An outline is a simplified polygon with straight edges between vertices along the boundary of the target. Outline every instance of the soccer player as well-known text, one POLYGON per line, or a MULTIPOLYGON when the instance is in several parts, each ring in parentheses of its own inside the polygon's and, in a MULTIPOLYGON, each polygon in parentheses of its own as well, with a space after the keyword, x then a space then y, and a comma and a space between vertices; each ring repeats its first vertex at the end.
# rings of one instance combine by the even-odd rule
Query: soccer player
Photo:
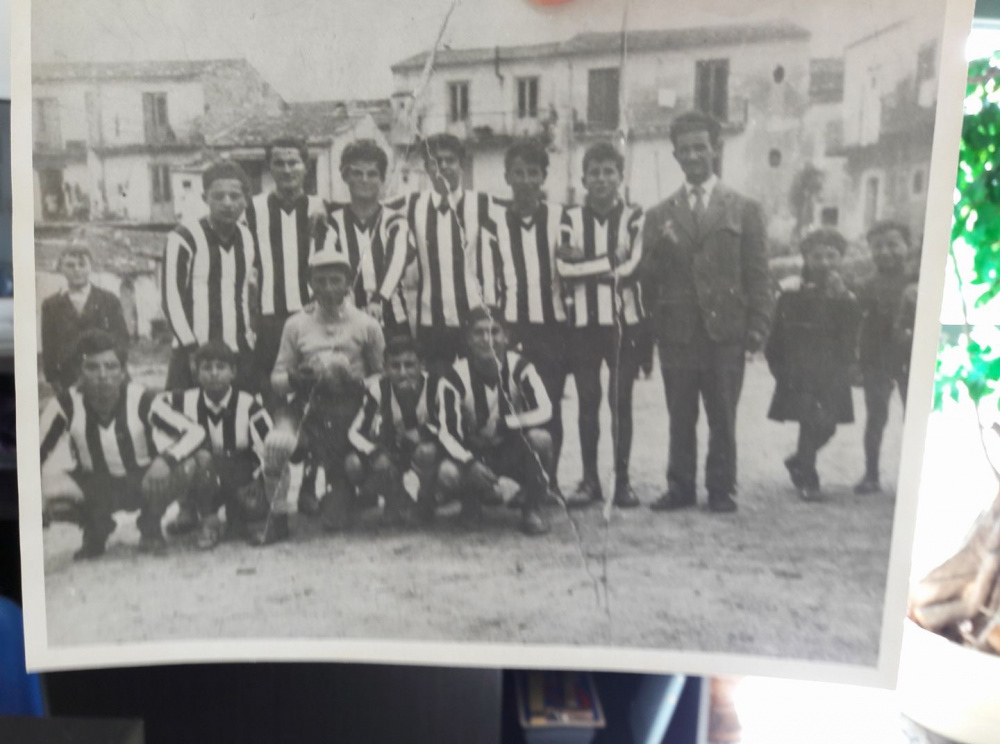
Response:
POLYGON ((199 347, 194 356, 198 387, 166 394, 168 401, 174 409, 200 425, 207 432, 206 441, 194 456, 196 464, 190 489, 181 503, 181 513, 168 530, 174 533, 196 525, 200 516, 199 548, 212 549, 226 536, 247 538, 253 542, 255 535, 249 530, 266 517, 267 493, 274 490, 276 479, 262 470, 264 442, 271 429, 271 419, 258 397, 234 387, 239 362, 236 354, 223 341, 213 340, 199 347), (225 524, 219 519, 219 511, 225 506, 225 524))
POLYGON ((310 298, 308 260, 314 249, 316 226, 326 219, 326 210, 321 198, 305 194, 304 186, 309 163, 307 146, 303 140, 292 137, 274 139, 266 148, 265 161, 275 185, 275 191, 253 197, 247 209, 247 223, 255 241, 257 286, 256 301, 258 312, 254 366, 261 378, 261 388, 270 407, 278 403, 270 398, 269 380, 276 358, 285 321, 308 303, 310 298))
POLYGON ((412 194, 408 197, 407 212, 411 239, 415 247, 419 270, 416 334, 428 371, 442 375, 463 350, 462 328, 470 309, 483 302, 481 283, 478 277, 477 259, 481 223, 488 219, 489 199, 488 194, 464 190, 462 186, 462 162, 466 154, 461 141, 449 134, 437 134, 427 139, 423 146, 425 168, 433 186, 433 190, 412 194))
POLYGON ((516 352, 508 349, 508 333, 498 310, 479 305, 470 311, 466 324, 467 357, 459 358, 440 381, 438 392, 439 441, 445 455, 438 472, 438 485, 443 494, 461 499, 463 520, 473 525, 479 521, 483 503, 492 500, 501 475, 520 482, 523 497, 521 527, 526 534, 539 535, 549 531, 549 524, 542 510, 546 489, 546 475, 552 453, 552 437, 544 427, 552 416, 552 406, 540 377, 531 363, 516 352))
POLYGON ((83 544, 73 557, 78 560, 93 558, 104 553, 106 542, 115 529, 114 511, 139 511, 140 552, 162 552, 166 546, 160 523, 169 503, 188 490, 195 465, 192 456, 206 435, 199 425, 171 409, 167 403, 127 378, 127 351, 110 333, 93 329, 83 334, 76 345, 81 370, 79 382, 52 400, 42 414, 40 455, 42 466, 66 436, 76 465, 67 484, 75 484, 79 492, 43 493, 47 500, 73 499, 83 493, 76 519, 83 529, 83 544))
POLYGON ((78 360, 73 353, 76 340, 88 329, 100 329, 112 334, 120 344, 126 345, 130 338, 119 299, 112 293, 94 286, 91 282, 92 258, 88 249, 76 246, 63 249, 58 261, 58 269, 66 280, 66 288, 43 300, 41 312, 43 371, 46 378, 57 394, 63 392, 76 382, 79 371, 78 360))
POLYGON ((543 188, 550 162, 544 146, 532 141, 523 141, 510 146, 505 155, 505 178, 512 191, 512 199, 508 202, 493 201, 490 223, 482 228, 481 274, 486 304, 500 306, 503 317, 541 378, 553 407, 553 414, 547 426, 553 441, 548 474, 548 491, 560 495, 557 472, 563 437, 561 405, 566 378, 570 371, 565 310, 562 297, 562 289, 555 265, 555 252, 560 243, 563 208, 547 204, 543 199, 543 188))
POLYGON ((643 310, 641 292, 634 273, 642 257, 642 208, 624 203, 620 195, 625 160, 610 142, 597 142, 586 150, 583 161, 583 182, 586 192, 585 204, 565 210, 562 244, 559 250, 558 272, 566 287, 570 310, 573 369, 579 402, 579 432, 584 473, 582 479, 568 503, 572 506, 583 506, 603 498, 597 469, 602 362, 609 368, 609 401, 612 417, 612 439, 614 447, 614 504, 628 509, 640 503, 631 487, 629 469, 633 431, 632 396, 634 382, 643 359, 643 310))
POLYGON ((407 311, 400 285, 406 267, 408 254, 408 230, 404 197, 383 206, 379 200, 386 176, 388 165, 387 154, 371 139, 361 139, 346 145, 341 156, 341 174, 350 191, 352 201, 346 205, 335 205, 329 210, 323 242, 317 242, 317 249, 329 244, 348 256, 355 277, 353 293, 357 307, 365 310, 383 325, 386 334, 410 333, 407 311))
POLYGON ((385 497, 384 517, 391 523, 399 523, 407 509, 408 501, 403 482, 403 474, 411 469, 417 474, 420 484, 417 496, 418 515, 424 522, 434 518, 436 491, 436 472, 438 463, 437 428, 435 421, 437 381, 424 370, 415 342, 409 336, 392 336, 387 343, 385 350, 385 373, 369 382, 362 406, 350 429, 349 439, 356 452, 347 456, 346 471, 352 483, 367 493, 385 497))
MULTIPOLYGON (((243 360, 242 369, 248 373, 255 336, 250 322, 249 289, 255 254, 253 239, 242 220, 249 186, 247 175, 237 163, 221 161, 210 166, 202 176, 204 195, 210 213, 196 222, 179 225, 168 237, 164 260, 163 283, 163 309, 174 336, 173 349, 168 369, 166 387, 171 390, 183 390, 194 385, 193 353, 199 345, 218 339, 235 350, 243 360)), ((240 381, 244 387, 253 387, 249 376, 240 381)))
MULTIPOLYGON (((315 301, 288 320, 282 336, 281 346, 271 379, 272 388, 279 396, 296 395, 290 411, 276 417, 275 426, 265 443, 265 465, 269 472, 280 473, 297 449, 306 452, 325 472, 327 492, 319 501, 319 520, 328 531, 342 530, 349 525, 354 507, 352 489, 346 477, 345 460, 350 451, 348 431, 361 406, 365 378, 383 371, 384 338, 379 324, 363 311, 356 309, 350 295, 354 274, 345 255, 328 248, 310 257, 310 283, 315 301)), ((287 536, 287 504, 279 489, 272 505, 272 513, 262 542, 269 543, 287 536)))

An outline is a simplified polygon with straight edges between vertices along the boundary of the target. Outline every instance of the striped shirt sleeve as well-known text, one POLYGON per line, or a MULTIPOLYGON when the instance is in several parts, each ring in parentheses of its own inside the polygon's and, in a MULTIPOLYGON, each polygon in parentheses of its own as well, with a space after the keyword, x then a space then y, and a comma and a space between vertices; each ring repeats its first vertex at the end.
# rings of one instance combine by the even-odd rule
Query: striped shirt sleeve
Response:
POLYGON ((626 229, 629 243, 626 258, 618 263, 614 271, 615 277, 621 279, 631 278, 642 260, 643 246, 644 216, 642 210, 636 206, 629 215, 628 222, 626 229))
POLYGON ((45 408, 40 419, 40 431, 41 435, 40 446, 40 463, 44 466, 47 460, 68 431, 69 425, 69 420, 65 410, 59 398, 53 398, 45 408))
POLYGON ((465 436, 461 406, 462 394, 453 381, 446 377, 440 379, 438 391, 438 440, 448 455, 460 463, 465 464, 470 462, 474 457, 473 453, 465 446, 465 436))
POLYGON ((395 210, 388 212, 386 230, 386 261, 386 273, 379 291, 381 298, 386 301, 390 300, 397 291, 404 274, 408 262, 409 252, 409 227, 402 204, 395 210))
POLYGON ((168 237, 164 255, 163 280, 163 310, 174 336, 182 347, 195 346, 197 342, 186 307, 187 303, 186 298, 190 290, 190 274, 193 257, 193 252, 191 247, 178 231, 173 231, 168 237))
POLYGON ((149 408, 147 426, 153 431, 153 440, 157 452, 170 462, 177 463, 192 455, 202 443, 205 437, 205 431, 200 425, 174 410, 165 399, 157 397, 149 408))
POLYGON ((551 401, 541 380, 534 366, 522 357, 515 366, 512 374, 514 383, 519 391, 525 410, 518 412, 511 412, 503 419, 508 429, 522 429, 541 426, 549 422, 553 411, 551 401))
POLYGON ((378 447, 375 434, 375 425, 380 406, 379 394, 380 388, 380 378, 376 378, 375 382, 368 387, 365 393, 363 403, 348 432, 348 439, 352 446, 362 455, 369 456, 375 452, 378 447))

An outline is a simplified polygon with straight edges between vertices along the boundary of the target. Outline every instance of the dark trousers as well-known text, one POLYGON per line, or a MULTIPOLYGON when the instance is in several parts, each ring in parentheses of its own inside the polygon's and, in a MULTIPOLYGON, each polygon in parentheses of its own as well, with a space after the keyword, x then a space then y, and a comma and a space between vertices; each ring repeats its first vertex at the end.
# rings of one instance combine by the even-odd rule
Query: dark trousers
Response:
POLYGON ((461 328, 449 328, 427 327, 418 326, 416 333, 416 339, 421 351, 425 367, 432 374, 442 376, 451 368, 458 356, 463 355, 465 347, 461 328))
MULTIPOLYGON (((191 369, 191 362, 195 349, 173 348, 168 365, 165 389, 169 391, 184 390, 198 386, 197 380, 191 369)), ((259 384, 253 352, 243 352, 238 355, 238 365, 234 385, 238 388, 255 394, 259 389, 259 384)))
MULTIPOLYGON (((531 446, 525 436, 512 433, 499 444, 480 454, 480 458, 496 475, 510 478, 518 482, 522 487, 525 509, 539 508, 542 504, 547 490, 547 464, 543 459, 531 446)), ((462 499, 475 498, 481 502, 491 500, 493 493, 475 493, 468 489, 463 489, 462 499)))
POLYGON ((744 349, 739 344, 715 344, 702 330, 690 344, 659 343, 659 353, 669 418, 669 461, 667 475, 668 489, 683 498, 696 498, 697 448, 696 427, 699 415, 700 401, 704 402, 709 428, 709 438, 705 480, 710 499, 735 494, 737 478, 736 425, 737 408, 742 387, 745 365, 744 349))
POLYGON ((894 385, 898 387, 901 399, 905 409, 907 390, 907 377, 903 374, 895 377, 883 372, 865 372, 863 378, 866 412, 866 420, 864 436, 864 446, 866 466, 865 478, 878 481, 880 476, 880 454, 884 430, 888 420, 889 405, 894 385))
POLYGON ((597 481, 598 447, 600 435, 600 407, 602 398, 601 371, 602 363, 606 363, 609 370, 609 388, 608 397, 612 418, 612 435, 616 484, 629 484, 629 467, 633 433, 632 393, 636 376, 642 360, 643 346, 639 329, 626 326, 622 333, 615 327, 576 328, 572 333, 573 374, 577 390, 579 410, 578 423, 584 479, 597 481))
POLYGON ((794 459, 806 485, 818 488, 820 484, 816 464, 818 451, 830 441, 836 432, 836 424, 831 420, 815 420, 800 422, 797 451, 794 459))
POLYGON ((558 466, 564 435, 562 415, 562 402, 566 380, 571 368, 571 357, 566 328, 562 325, 532 325, 526 324, 517 328, 516 335, 521 344, 523 354, 533 364, 541 379, 552 405, 552 417, 546 427, 552 438, 552 456, 548 471, 549 486, 558 488, 558 466))
POLYGON ((239 527, 251 520, 264 518, 267 513, 267 500, 262 477, 253 477, 258 465, 257 458, 250 452, 236 453, 229 455, 205 452, 198 455, 199 467, 193 478, 189 494, 199 515, 203 518, 216 515, 220 507, 224 506, 226 510, 226 521, 232 527, 239 527))
POLYGON ((84 545, 104 545, 116 526, 112 515, 117 511, 140 511, 136 526, 144 537, 157 537, 162 535, 160 524, 172 497, 153 498, 143 493, 142 484, 146 469, 142 468, 123 477, 81 472, 73 475, 83 494, 83 502, 79 513, 84 545))

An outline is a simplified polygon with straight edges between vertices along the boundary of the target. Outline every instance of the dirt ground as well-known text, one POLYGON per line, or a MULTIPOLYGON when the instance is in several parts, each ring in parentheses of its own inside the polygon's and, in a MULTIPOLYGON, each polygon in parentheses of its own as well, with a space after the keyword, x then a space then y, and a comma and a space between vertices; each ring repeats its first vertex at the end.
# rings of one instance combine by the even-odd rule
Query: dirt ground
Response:
MULTIPOLYGON (((781 460, 792 450, 797 428, 765 420, 773 384, 763 360, 749 364, 739 415, 740 511, 733 515, 713 515, 704 509, 673 514, 652 513, 646 506, 664 490, 667 443, 666 415, 659 373, 636 384, 633 480, 644 507, 613 513, 607 535, 599 508, 573 513, 579 537, 566 513, 551 506, 551 535, 528 539, 517 530, 517 513, 500 507, 490 512, 481 530, 466 533, 445 515, 430 528, 385 529, 371 512, 348 535, 328 536, 307 518, 294 522, 294 541, 261 550, 230 542, 209 553, 198 552, 189 541, 173 542, 168 557, 138 556, 134 516, 122 515, 104 559, 82 564, 71 561, 81 537, 75 527, 58 523, 45 532, 49 644, 54 646, 153 640, 240 638, 361 638, 612 645, 768 655, 869 665, 876 663, 893 513, 902 411, 896 397, 883 450, 885 495, 859 497, 850 488, 860 475, 863 401, 855 390, 856 424, 842 427, 821 456, 820 469, 827 497, 823 503, 800 503, 788 481, 781 460), (597 600, 605 570, 609 607, 597 600)), ((560 473, 564 487, 572 487, 580 471, 573 384, 563 402, 568 434, 560 473)), ((601 453, 603 476, 610 470, 609 423, 606 410, 601 453)))

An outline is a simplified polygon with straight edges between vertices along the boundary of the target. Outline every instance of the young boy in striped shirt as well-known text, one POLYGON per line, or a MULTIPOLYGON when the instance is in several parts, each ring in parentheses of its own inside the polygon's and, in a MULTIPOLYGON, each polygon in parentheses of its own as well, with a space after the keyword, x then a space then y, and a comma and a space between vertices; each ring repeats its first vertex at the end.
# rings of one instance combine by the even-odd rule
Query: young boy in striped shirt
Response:
POLYGON ((479 305, 470 311, 466 326, 467 357, 459 358, 441 380, 438 391, 438 438, 445 457, 438 470, 438 485, 443 494, 461 499, 463 521, 474 525, 479 521, 483 504, 492 501, 501 475, 520 482, 523 494, 521 528, 528 535, 539 535, 550 531, 542 507, 546 492, 546 475, 552 453, 552 437, 544 427, 552 416, 552 406, 542 381, 531 363, 515 351, 510 350, 506 325, 497 309, 479 305))
POLYGON ((198 386, 187 390, 165 394, 173 409, 199 424, 206 431, 206 442, 193 456, 196 464, 190 489, 181 503, 181 512, 173 525, 175 533, 187 520, 192 528, 200 520, 198 548, 212 549, 225 537, 239 537, 254 541, 255 532, 251 529, 266 518, 269 499, 267 494, 273 491, 278 479, 265 473, 262 465, 264 443, 271 429, 271 419, 258 397, 233 386, 239 364, 237 355, 223 342, 214 339, 198 348, 194 356, 198 386), (225 524, 219 517, 220 507, 225 507, 225 524))
POLYGON ((255 388, 249 376, 254 337, 250 319, 249 290, 255 263, 255 251, 253 239, 243 220, 250 180, 239 165, 229 161, 222 161, 209 167, 202 176, 204 196, 210 214, 194 222, 180 225, 169 235, 164 258, 163 285, 163 311, 175 337, 165 386, 170 390, 184 390, 194 385, 193 354, 200 344, 219 339, 236 351, 243 361, 241 369, 246 373, 240 381, 242 387, 255 388))
POLYGON ((43 412, 40 422, 41 439, 40 458, 43 469, 56 447, 67 438, 75 467, 60 488, 42 492, 47 501, 82 501, 77 505, 75 519, 83 529, 83 544, 73 557, 78 560, 94 558, 104 553, 106 543, 116 526, 113 513, 120 510, 139 511, 140 551, 158 553, 166 548, 160 522, 170 503, 189 489, 195 466, 192 456, 202 442, 206 432, 195 422, 178 413, 139 384, 127 380, 127 350, 108 333, 94 329, 83 334, 77 344, 81 372, 79 382, 52 400, 43 412))
POLYGON ((408 336, 392 336, 386 345, 384 356, 384 373, 368 383, 362 406, 349 431, 349 440, 355 451, 347 457, 346 470, 349 480, 364 493, 383 496, 385 500, 384 516, 389 523, 399 523, 407 510, 408 500, 402 477, 411 468, 417 475, 420 483, 417 498, 418 515, 423 522, 434 518, 436 490, 436 472, 439 459, 437 442, 436 405, 437 380, 425 371, 415 342, 408 336))
POLYGON ((379 201, 388 169, 388 155, 371 139, 361 139, 347 145, 342 152, 340 167, 342 178, 350 190, 351 202, 346 205, 333 205, 329 210, 325 227, 317 243, 317 250, 328 244, 347 255, 355 275, 353 293, 356 307, 364 310, 381 323, 387 335, 410 334, 407 310, 400 285, 408 260, 408 230, 404 197, 383 205, 379 201))
POLYGON ((548 474, 548 490, 559 497, 558 465, 563 439, 561 404, 566 379, 571 370, 563 291, 556 267, 555 253, 560 244, 563 212, 560 206, 547 204, 542 197, 549 161, 544 146, 532 141, 521 141, 511 146, 505 154, 505 178, 513 193, 510 201, 493 200, 489 224, 482 228, 480 269, 486 304, 499 305, 505 321, 512 330, 523 352, 539 373, 554 409, 548 428, 552 438, 552 454, 548 474))
POLYGON ((579 432, 584 473, 580 484, 568 504, 579 507, 603 499, 597 468, 600 430, 601 366, 606 363, 609 370, 609 401, 612 417, 612 437, 614 448, 614 504, 626 508, 640 505, 630 485, 629 468, 632 438, 632 388, 643 358, 642 330, 643 310, 640 288, 634 276, 642 256, 642 208, 624 203, 619 193, 624 173, 624 159, 610 142, 597 142, 586 150, 583 161, 583 182, 587 193, 584 205, 565 209, 562 245, 558 251, 558 272, 565 285, 570 318, 573 370, 579 402, 579 432))
POLYGON ((409 195, 407 206, 409 228, 419 268, 416 335, 428 370, 440 375, 463 353, 463 327, 470 309, 483 303, 482 288, 477 267, 481 224, 488 219, 489 196, 484 193, 464 190, 462 186, 462 162, 465 156, 464 146, 456 136, 436 133, 423 144, 425 169, 433 185, 431 190, 409 195))

